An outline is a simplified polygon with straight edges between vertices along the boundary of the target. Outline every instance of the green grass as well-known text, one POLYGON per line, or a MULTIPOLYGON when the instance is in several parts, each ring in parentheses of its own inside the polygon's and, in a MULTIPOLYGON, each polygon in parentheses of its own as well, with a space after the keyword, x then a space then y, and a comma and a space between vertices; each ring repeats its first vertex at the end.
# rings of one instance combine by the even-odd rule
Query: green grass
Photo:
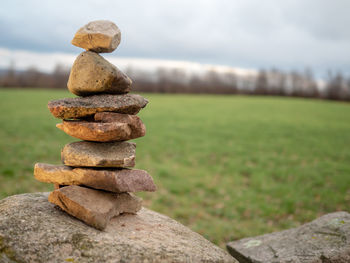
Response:
MULTIPOLYGON (((140 193, 146 206, 176 219, 222 247, 228 241, 296 226, 323 214, 339 210, 348 210, 350 198, 350 104, 287 98, 227 96, 164 95, 145 94, 151 102, 140 114, 147 127, 147 136, 137 139, 137 168, 148 170, 159 188, 156 193, 140 193)), ((37 162, 60 164, 60 149, 67 143, 77 141, 54 127, 60 120, 54 119, 46 107, 48 100, 72 96, 66 91, 26 90, 0 90, 0 197, 21 193, 52 190, 53 186, 35 181, 33 177, 33 165, 37 162)))

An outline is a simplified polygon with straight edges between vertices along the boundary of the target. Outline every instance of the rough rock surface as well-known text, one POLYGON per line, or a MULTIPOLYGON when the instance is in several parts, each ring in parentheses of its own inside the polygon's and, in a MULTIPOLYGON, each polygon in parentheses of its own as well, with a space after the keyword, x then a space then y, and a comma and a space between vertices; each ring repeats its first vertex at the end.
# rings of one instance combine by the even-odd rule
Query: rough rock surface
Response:
POLYGON ((57 118, 66 119, 79 119, 85 117, 91 116, 98 112, 114 112, 126 114, 136 114, 143 108, 147 105, 148 101, 140 95, 132 94, 116 95, 105 94, 101 95, 96 95, 85 97, 68 98, 50 101, 48 104, 49 111, 57 118))
POLYGON ((123 123, 102 123, 86 121, 77 121, 71 120, 73 121, 63 121, 63 123, 56 124, 56 127, 60 129, 70 136, 83 140, 90 141, 100 142, 123 141, 133 139, 131 136, 131 129, 127 124, 123 123))
POLYGON ((61 155, 62 163, 69 166, 78 167, 121 167, 119 168, 128 167, 133 167, 135 164, 135 154, 136 144, 131 142, 109 142, 103 143, 82 141, 66 144, 62 150, 61 155))
POLYGON ((129 92, 131 87, 132 82, 130 78, 109 62, 97 53, 89 51, 87 51, 80 54, 76 59, 71 69, 67 86, 70 92, 79 96, 83 96, 94 95, 100 93, 117 94, 121 94, 129 92))
POLYGON ((144 136, 146 131, 145 126, 139 118, 135 115, 131 115, 114 113, 115 114, 123 116, 131 116, 123 118, 126 120, 124 122, 120 121, 109 122, 79 121, 75 120, 67 121, 63 121, 55 126, 60 129, 69 135, 76 138, 83 140, 100 142, 123 141, 129 140, 144 136), (130 120, 129 124, 126 119, 130 120))
POLYGON ((264 235, 256 237, 248 238, 228 243, 227 248, 231 255, 236 258, 239 262, 250 263, 346 263, 350 262, 350 214, 346 212, 338 212, 325 215, 311 222, 296 228, 264 235))
POLYGON ((98 21, 93 21, 87 24, 78 30, 75 35, 71 43, 76 46, 82 48, 100 53, 107 52, 105 53, 113 52, 117 48, 120 43, 121 39, 121 33, 119 29, 113 22, 106 20, 96 20, 98 21))
POLYGON ((62 209, 71 215, 81 220, 87 224, 101 230, 105 229, 105 228, 112 217, 120 215, 122 213, 132 213, 134 214, 141 209, 142 199, 127 193, 122 193, 118 194, 72 185, 73 186, 68 186, 57 189, 50 193, 48 198, 49 202, 57 205, 62 209))
POLYGON ((128 262, 132 263, 141 262, 237 262, 231 256, 202 237, 170 218, 147 209, 143 208, 135 215, 125 214, 112 218, 105 231, 100 231, 88 226, 58 209, 47 201, 47 194, 43 193, 14 195, 0 201, 0 262, 35 262, 39 263, 56 262, 115 262, 128 262))
POLYGON ((146 128, 145 126, 139 117, 135 115, 123 114, 112 112, 99 112, 94 115, 94 117, 95 121, 99 121, 103 123, 115 123, 113 122, 122 123, 127 123, 131 130, 131 137, 137 138, 140 137, 144 136, 146 132, 146 128))
POLYGON ((125 192, 151 191, 155 191, 156 187, 151 176, 145 170, 129 169, 112 169, 114 170, 83 168, 74 168, 62 165, 53 165, 41 163, 36 163, 34 169, 34 177, 41 182, 52 183, 59 185, 81 185, 90 187, 96 189, 100 189, 116 193, 125 192))

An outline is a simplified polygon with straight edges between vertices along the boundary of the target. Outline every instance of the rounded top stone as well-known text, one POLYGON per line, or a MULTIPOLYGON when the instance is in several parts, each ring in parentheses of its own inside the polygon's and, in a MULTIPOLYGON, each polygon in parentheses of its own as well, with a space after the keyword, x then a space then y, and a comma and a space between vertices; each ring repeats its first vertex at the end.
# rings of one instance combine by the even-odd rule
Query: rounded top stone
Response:
POLYGON ((121 33, 119 29, 113 22, 106 20, 95 20, 97 21, 92 21, 80 28, 76 33, 71 43, 76 46, 92 51, 99 53, 108 53, 112 52, 117 48, 120 43, 121 39, 121 33))

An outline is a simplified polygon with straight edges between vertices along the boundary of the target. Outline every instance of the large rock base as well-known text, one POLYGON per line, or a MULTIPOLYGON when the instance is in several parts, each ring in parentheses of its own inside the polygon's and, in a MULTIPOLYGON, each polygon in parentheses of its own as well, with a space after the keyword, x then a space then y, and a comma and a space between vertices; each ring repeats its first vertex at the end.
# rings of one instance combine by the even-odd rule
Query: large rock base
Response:
POLYGON ((104 231, 97 230, 70 216, 47 201, 49 193, 37 193, 35 194, 24 194, 9 197, 0 201, 0 262, 130 262, 237 262, 231 256, 202 237, 174 220, 165 216, 144 208, 139 211, 137 215, 124 214, 112 219, 104 231))

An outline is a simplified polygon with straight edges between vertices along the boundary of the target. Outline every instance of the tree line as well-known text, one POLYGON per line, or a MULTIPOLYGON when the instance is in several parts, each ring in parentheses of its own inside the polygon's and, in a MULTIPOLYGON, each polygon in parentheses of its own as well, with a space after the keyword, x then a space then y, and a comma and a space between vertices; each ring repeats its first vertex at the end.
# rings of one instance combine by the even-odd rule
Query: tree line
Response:
MULTIPOLYGON (((244 74, 238 74, 234 71, 220 72, 212 68, 204 72, 196 73, 189 73, 183 69, 173 68, 160 68, 152 73, 129 67, 125 71, 133 80, 133 90, 140 92, 171 93, 196 93, 219 94, 236 94, 259 95, 293 96, 297 97, 318 98, 337 100, 350 101, 350 78, 347 78, 339 72, 335 74, 331 72, 328 73, 327 79, 321 82, 316 81, 311 70, 307 69, 302 72, 295 71, 289 72, 285 72, 276 69, 268 70, 263 69, 257 72, 253 72, 244 74)), ((56 65, 55 69, 50 73, 41 72, 33 66, 23 71, 16 70, 13 64, 6 70, 0 72, 0 87, 32 87, 61 89, 66 88, 70 70, 61 65, 56 65)))

